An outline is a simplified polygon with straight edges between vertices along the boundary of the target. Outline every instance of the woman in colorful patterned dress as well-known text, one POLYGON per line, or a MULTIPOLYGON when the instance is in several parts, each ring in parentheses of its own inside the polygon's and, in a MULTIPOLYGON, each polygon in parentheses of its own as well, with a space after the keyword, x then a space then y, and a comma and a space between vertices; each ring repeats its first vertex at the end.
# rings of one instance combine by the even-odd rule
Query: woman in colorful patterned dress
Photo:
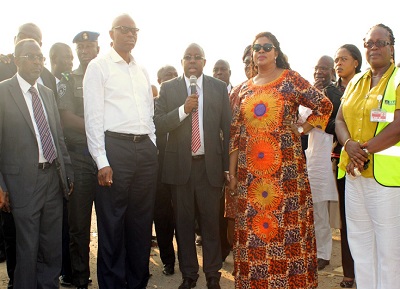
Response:
POLYGON ((311 192, 306 170, 306 163, 301 149, 300 135, 317 126, 324 130, 332 109, 332 104, 324 95, 296 72, 291 70, 275 36, 267 31, 256 35, 252 48, 252 64, 255 76, 247 81, 241 88, 239 105, 235 111, 231 129, 230 156, 230 189, 236 193, 238 198, 237 213, 235 221, 234 255, 235 269, 235 288, 292 288, 317 288, 317 269, 315 235, 313 221, 313 212, 311 192), (311 109, 312 113, 300 128, 295 125, 298 108, 300 104, 311 109))

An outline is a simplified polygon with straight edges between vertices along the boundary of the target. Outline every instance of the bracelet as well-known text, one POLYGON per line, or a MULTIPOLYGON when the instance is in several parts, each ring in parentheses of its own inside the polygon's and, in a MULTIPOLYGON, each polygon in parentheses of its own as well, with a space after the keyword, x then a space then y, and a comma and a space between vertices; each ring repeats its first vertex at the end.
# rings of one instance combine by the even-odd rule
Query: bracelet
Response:
POLYGON ((367 152, 367 155, 370 155, 370 153, 367 148, 363 148, 363 150, 366 154, 367 152))
POLYGON ((346 151, 346 147, 347 143, 352 139, 350 138, 348 138, 344 143, 343 147, 344 151, 346 151))
POLYGON ((234 175, 229 175, 229 178, 232 179, 236 178, 236 176, 234 175))

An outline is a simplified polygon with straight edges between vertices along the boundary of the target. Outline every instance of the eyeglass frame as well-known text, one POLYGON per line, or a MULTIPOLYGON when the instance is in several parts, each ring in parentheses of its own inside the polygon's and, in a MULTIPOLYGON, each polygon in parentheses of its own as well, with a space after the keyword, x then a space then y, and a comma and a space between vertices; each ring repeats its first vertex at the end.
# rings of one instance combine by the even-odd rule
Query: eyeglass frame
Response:
POLYGON ((252 47, 253 51, 258 52, 262 49, 266 52, 269 52, 273 50, 271 49, 276 49, 276 48, 273 44, 269 43, 266 43, 262 45, 260 44, 253 44, 252 47), (258 48, 255 48, 256 47, 258 48))
POLYGON ((130 32, 134 35, 136 35, 139 31, 140 29, 135 27, 131 27, 121 25, 117 26, 116 26, 111 29, 118 29, 120 30, 122 34, 128 34, 130 32))
POLYGON ((199 55, 193 55, 195 56, 189 55, 184 55, 182 59, 183 60, 187 61, 191 61, 193 59, 196 61, 204 60, 205 58, 203 56, 199 55))
POLYGON ((392 45, 390 41, 382 40, 378 40, 374 42, 375 41, 368 40, 370 41, 365 41, 365 38, 364 40, 364 44, 363 42, 364 48, 370 49, 374 47, 374 46, 378 48, 382 48, 388 46, 388 45, 392 45))
POLYGON ((42 55, 38 55, 30 54, 26 54, 28 55, 17 56, 20 58, 25 58, 30 61, 33 62, 37 60, 41 61, 39 62, 43 62, 47 59, 42 55))

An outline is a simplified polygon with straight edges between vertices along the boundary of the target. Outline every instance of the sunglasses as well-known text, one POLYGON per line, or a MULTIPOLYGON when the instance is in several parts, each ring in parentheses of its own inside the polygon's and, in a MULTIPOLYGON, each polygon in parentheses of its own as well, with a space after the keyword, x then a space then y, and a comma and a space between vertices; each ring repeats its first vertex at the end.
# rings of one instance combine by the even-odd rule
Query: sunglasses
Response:
POLYGON ((113 29, 118 29, 120 30, 122 34, 126 34, 130 32, 134 35, 136 35, 139 30, 139 29, 135 27, 119 26, 115 26, 117 27, 113 27, 113 29))
POLYGON ((273 45, 274 44, 266 43, 262 45, 260 44, 253 44, 253 51, 258 52, 262 49, 266 52, 270 52, 273 48, 277 48, 273 45))
POLYGON ((43 62, 45 61, 45 57, 42 55, 38 55, 28 54, 23 56, 18 56, 21 58, 25 58, 32 62, 37 61, 35 60, 39 60, 39 62, 43 62))
POLYGON ((370 49, 374 46, 379 47, 377 48, 381 48, 391 44, 390 42, 383 40, 377 40, 376 42, 370 41, 364 42, 364 48, 368 48, 370 49))
POLYGON ((199 60, 203 60, 204 58, 203 56, 199 55, 192 56, 190 55, 185 55, 183 58, 184 60, 189 61, 194 58, 194 60, 199 61, 199 60))

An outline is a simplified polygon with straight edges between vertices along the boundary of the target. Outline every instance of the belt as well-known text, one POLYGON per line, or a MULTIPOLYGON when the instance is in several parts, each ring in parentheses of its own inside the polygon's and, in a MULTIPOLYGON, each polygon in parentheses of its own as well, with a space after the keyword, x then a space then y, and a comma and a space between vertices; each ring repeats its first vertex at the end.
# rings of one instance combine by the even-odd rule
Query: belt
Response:
POLYGON ((140 135, 131 134, 119 133, 110 131, 106 131, 105 134, 107 136, 119 139, 125 140, 129 140, 134 142, 137 143, 149 138, 150 137, 146 134, 140 135))
POLYGON ((204 159, 205 155, 203 154, 201 155, 194 155, 192 156, 192 160, 199 160, 204 159))
POLYGON ((52 165, 53 164, 48 162, 44 162, 42 163, 38 163, 38 169, 44 170, 50 168, 52 165))

